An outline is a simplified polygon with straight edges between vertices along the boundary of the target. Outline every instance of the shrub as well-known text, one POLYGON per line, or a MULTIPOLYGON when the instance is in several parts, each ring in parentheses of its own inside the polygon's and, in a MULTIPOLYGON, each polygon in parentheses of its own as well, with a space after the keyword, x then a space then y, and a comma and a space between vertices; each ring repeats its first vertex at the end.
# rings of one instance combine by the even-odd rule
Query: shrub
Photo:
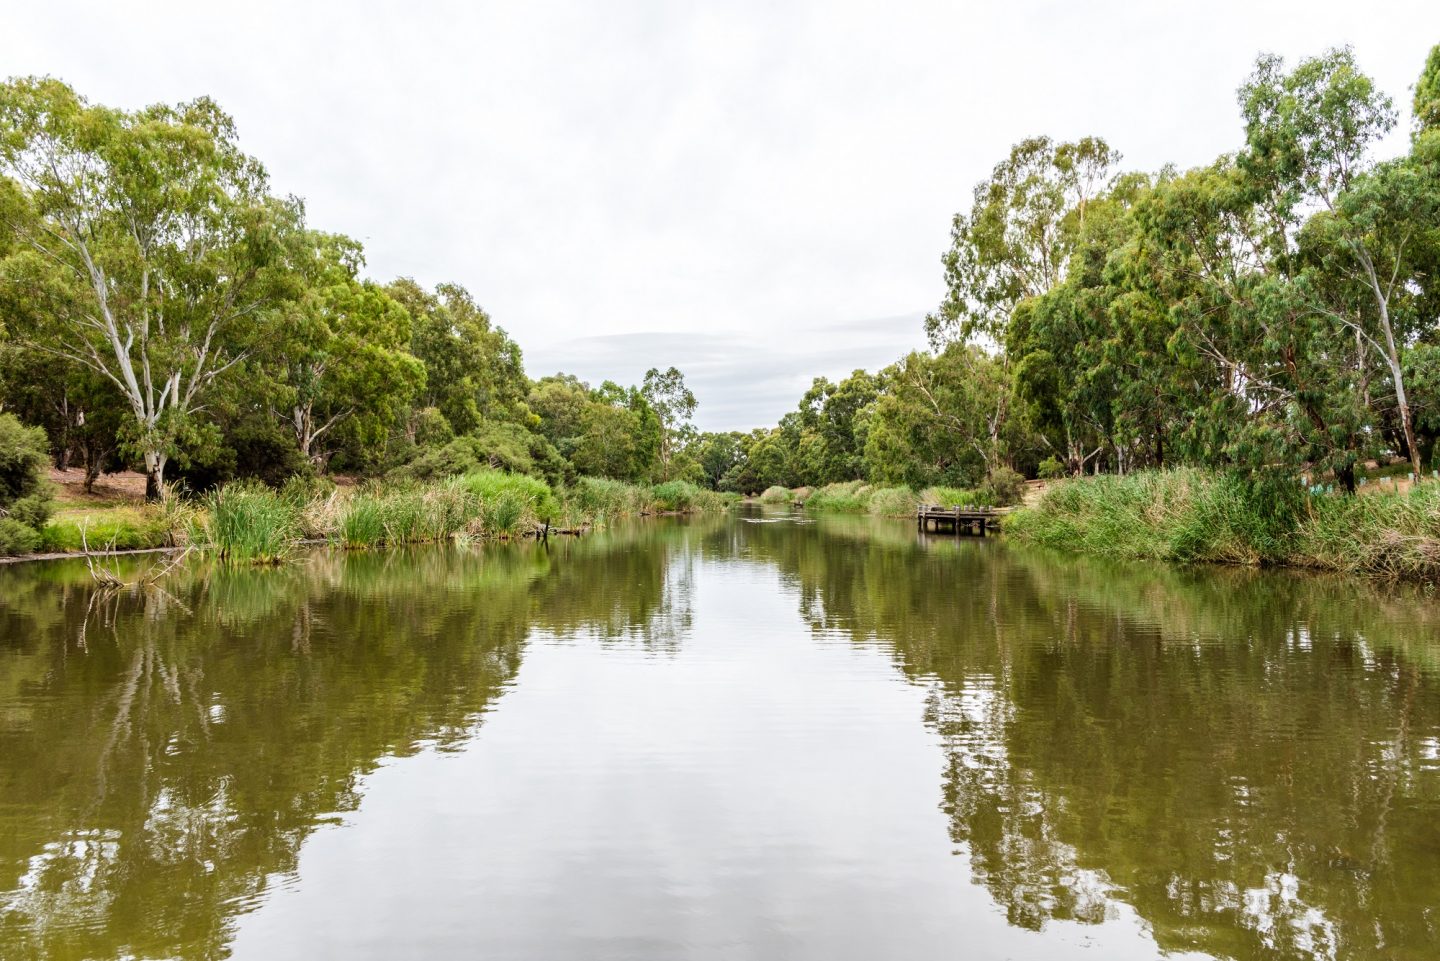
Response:
POLYGON ((41 533, 32 527, 10 518, 0 518, 0 556, 18 556, 34 552, 41 545, 41 533))
POLYGON ((993 506, 1010 506, 1022 502, 1024 493, 1024 477, 1008 467, 1001 466, 995 468, 981 485, 981 491, 988 491, 993 506))
POLYGON ((12 555, 32 552, 40 544, 40 533, 51 513, 51 495, 47 475, 49 459, 48 443, 44 430, 37 427, 25 427, 14 415, 0 413, 0 521, 4 521, 4 531, 0 535, 0 555, 12 555))
POLYGON ((1065 464, 1051 454, 1038 464, 1038 476, 1043 479, 1057 479, 1065 477, 1067 473, 1065 464))
POLYGON ((777 485, 767 488, 761 495, 759 499, 762 503, 771 504, 789 503, 794 496, 789 489, 777 485))

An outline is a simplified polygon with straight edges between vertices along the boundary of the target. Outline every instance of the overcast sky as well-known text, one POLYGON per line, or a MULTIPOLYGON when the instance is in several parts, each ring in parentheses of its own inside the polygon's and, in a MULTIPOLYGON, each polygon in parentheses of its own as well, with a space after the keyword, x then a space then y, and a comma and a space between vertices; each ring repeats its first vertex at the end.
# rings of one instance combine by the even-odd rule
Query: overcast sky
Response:
POLYGON ((1233 92, 1262 49, 1294 58, 1347 42, 1409 117, 1410 90, 1430 45, 1440 41, 1440 0, 1164 2, 1160 0, 992 0, 965 2, 503 2, 67 2, 9 4, 0 27, 0 74, 53 74, 95 101, 126 107, 212 95, 236 118, 243 147, 266 163, 277 190, 304 196, 312 225, 362 239, 372 277, 461 282, 523 348, 532 377, 562 369, 592 381, 636 382, 647 367, 679 365, 700 397, 699 426, 722 430, 773 423, 818 375, 877 368, 924 344, 920 318, 939 301, 950 218, 1011 143, 1030 135, 1105 136, 1135 169, 1199 165, 1236 146, 1241 135, 1233 92))

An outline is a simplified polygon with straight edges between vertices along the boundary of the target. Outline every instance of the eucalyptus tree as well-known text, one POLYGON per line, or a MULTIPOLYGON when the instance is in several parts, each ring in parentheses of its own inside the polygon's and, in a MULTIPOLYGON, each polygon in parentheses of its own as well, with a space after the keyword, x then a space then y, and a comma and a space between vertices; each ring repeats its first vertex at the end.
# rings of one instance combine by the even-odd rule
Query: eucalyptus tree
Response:
POLYGON ((149 499, 161 498, 165 467, 214 384, 246 356, 268 311, 289 294, 287 259, 303 218, 299 201, 271 197, 264 167, 239 149, 233 121, 210 99, 124 111, 91 104, 64 83, 49 78, 26 78, 0 84, 0 215, 16 246, 0 265, 0 297, 28 343, 90 369, 115 385, 129 410, 128 444, 144 462, 149 499))
POLYGON ((1427 131, 1440 130, 1440 44, 1436 44, 1430 51, 1421 75, 1415 86, 1413 101, 1413 115, 1417 135, 1427 131))
POLYGON ((1369 153, 1397 122, 1393 103, 1358 67, 1348 47, 1303 60, 1287 73, 1279 57, 1263 56, 1239 93, 1247 131, 1247 146, 1240 156, 1241 167, 1262 192, 1267 217, 1276 221, 1274 256, 1284 259, 1301 244, 1300 223, 1310 213, 1306 231, 1323 251, 1314 259, 1324 272, 1338 272, 1348 283, 1307 285, 1318 293, 1315 307, 1352 334, 1361 354, 1373 351, 1392 383, 1403 441, 1417 478, 1423 475, 1400 353, 1407 336, 1396 308, 1407 293, 1407 263, 1411 248, 1427 226, 1435 223, 1439 198, 1432 172, 1403 160, 1374 166, 1369 153), (1340 293, 1338 297, 1323 297, 1326 290, 1340 293))
POLYGON ((487 420, 513 420, 529 389, 519 346, 484 311, 463 286, 443 282, 431 293, 409 278, 403 278, 390 284, 384 291, 410 314, 412 327, 410 351, 425 367, 424 385, 415 398, 416 410, 438 409, 455 435, 471 432, 487 420))
POLYGON ((1072 143, 1056 143, 1047 137, 1034 137, 1015 145, 1007 159, 996 165, 990 177, 976 185, 970 214, 957 213, 952 220, 951 247, 942 258, 948 291, 938 310, 926 318, 926 329, 935 345, 954 338, 968 340, 983 337, 1000 344, 1015 307, 1026 298, 1042 295, 1060 283, 1090 203, 1105 187, 1121 156, 1102 139, 1090 136, 1072 143))
POLYGON ((1165 300, 1175 329, 1170 346, 1200 389, 1193 405, 1187 441, 1193 456, 1201 462, 1249 467, 1310 465, 1331 470, 1351 484, 1370 414, 1363 404, 1354 340, 1317 309, 1290 251, 1289 222, 1273 215, 1276 198, 1260 190, 1232 158, 1223 158, 1211 167, 1187 172, 1160 185, 1138 204, 1136 214, 1155 257, 1151 282, 1165 300))
POLYGON ((953 343, 937 353, 913 352, 877 375, 881 387, 874 402, 866 407, 859 429, 865 439, 864 458, 867 476, 873 481, 922 487, 931 484, 970 484, 1002 464, 994 459, 1003 443, 1016 428, 1016 424, 997 424, 994 419, 1001 406, 995 399, 1008 390, 1007 375, 1000 359, 972 344, 953 343))
MULTIPOLYGON (((1003 346, 1016 309, 1026 300, 1046 294, 1061 283, 1091 203, 1106 186, 1121 155, 1096 136, 1058 145, 1048 137, 1035 137, 1018 143, 987 179, 976 185, 970 214, 958 213, 953 217, 950 248, 943 256, 947 294, 937 310, 926 317, 925 328, 933 346, 938 348, 953 340, 1003 346)), ((985 415, 991 449, 984 455, 987 465, 997 465, 1004 457, 999 443, 1009 417, 1011 398, 1007 381, 993 396, 994 408, 985 415)), ((1003 350, 998 356, 1003 371, 1009 361, 1003 350)))
POLYGON ((695 436, 692 419, 698 403, 692 391, 686 386, 682 372, 673 366, 663 371, 653 367, 645 373, 641 392, 660 423, 659 465, 662 481, 671 479, 676 457, 695 436))
POLYGON ((281 413, 303 455, 320 467, 327 461, 330 432, 344 423, 355 441, 364 449, 382 449, 391 425, 425 381, 425 366, 408 352, 412 336, 410 314, 380 286, 357 277, 363 259, 359 243, 343 236, 311 233, 309 262, 303 266, 304 291, 287 309, 268 353, 280 370, 281 413))

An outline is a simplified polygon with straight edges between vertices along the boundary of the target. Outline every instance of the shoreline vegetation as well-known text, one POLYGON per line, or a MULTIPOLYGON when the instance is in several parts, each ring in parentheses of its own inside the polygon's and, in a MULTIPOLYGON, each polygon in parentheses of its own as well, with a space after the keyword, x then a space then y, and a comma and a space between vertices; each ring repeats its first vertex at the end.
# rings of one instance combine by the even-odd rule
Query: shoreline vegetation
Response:
POLYGON ((43 528, 35 554, 15 556, 12 560, 49 559, 185 548, 211 554, 225 564, 281 564, 304 545, 325 545, 350 551, 442 542, 458 539, 491 541, 582 534, 628 517, 675 516, 728 509, 739 496, 708 491, 681 480, 646 486, 587 477, 557 491, 535 477, 486 469, 434 482, 380 481, 347 488, 325 481, 295 479, 277 490, 252 481, 233 482, 195 499, 172 495, 158 505, 127 504, 63 510, 43 528))
POLYGON ((1120 476, 1104 475, 1062 481, 1049 488, 1034 505, 1004 518, 1003 531, 1020 540, 1072 553, 1133 560, 1302 568, 1385 578, 1440 581, 1440 484, 1422 484, 1405 491, 1379 491, 1359 497, 1312 490, 1294 478, 1244 476, 1185 467, 1120 476))

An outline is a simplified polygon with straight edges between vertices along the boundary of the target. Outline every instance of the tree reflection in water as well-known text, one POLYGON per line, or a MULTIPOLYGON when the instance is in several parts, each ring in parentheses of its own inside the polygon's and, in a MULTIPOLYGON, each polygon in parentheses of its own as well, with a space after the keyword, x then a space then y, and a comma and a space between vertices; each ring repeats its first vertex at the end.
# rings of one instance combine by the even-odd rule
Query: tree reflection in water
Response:
POLYGON ((802 607, 814 626, 891 647, 904 674, 931 689, 927 718, 946 750, 943 799, 955 843, 967 847, 975 875, 1017 925, 1038 929, 1051 919, 1104 920, 1124 900, 1150 923, 1160 947, 1237 958, 1420 958, 1440 941, 1440 612, 1423 592, 1369 586, 1354 581, 1242 570, 1189 570, 1059 557, 997 543, 916 538, 898 529, 839 519, 808 530, 752 529, 750 547, 799 583, 802 607))
POLYGON ((385 553, 315 553, 302 563, 272 570, 230 570, 193 565, 157 591, 130 591, 95 599, 83 564, 0 570, 0 890, 0 943, 5 958, 223 957, 234 917, 295 870, 300 845, 316 827, 358 807, 363 776, 386 758, 410 754, 424 746, 454 747, 472 734, 518 671, 527 637, 537 630, 561 637, 587 631, 609 642, 633 641, 662 650, 684 633, 689 586, 685 545, 705 529, 694 523, 543 545, 385 553))

